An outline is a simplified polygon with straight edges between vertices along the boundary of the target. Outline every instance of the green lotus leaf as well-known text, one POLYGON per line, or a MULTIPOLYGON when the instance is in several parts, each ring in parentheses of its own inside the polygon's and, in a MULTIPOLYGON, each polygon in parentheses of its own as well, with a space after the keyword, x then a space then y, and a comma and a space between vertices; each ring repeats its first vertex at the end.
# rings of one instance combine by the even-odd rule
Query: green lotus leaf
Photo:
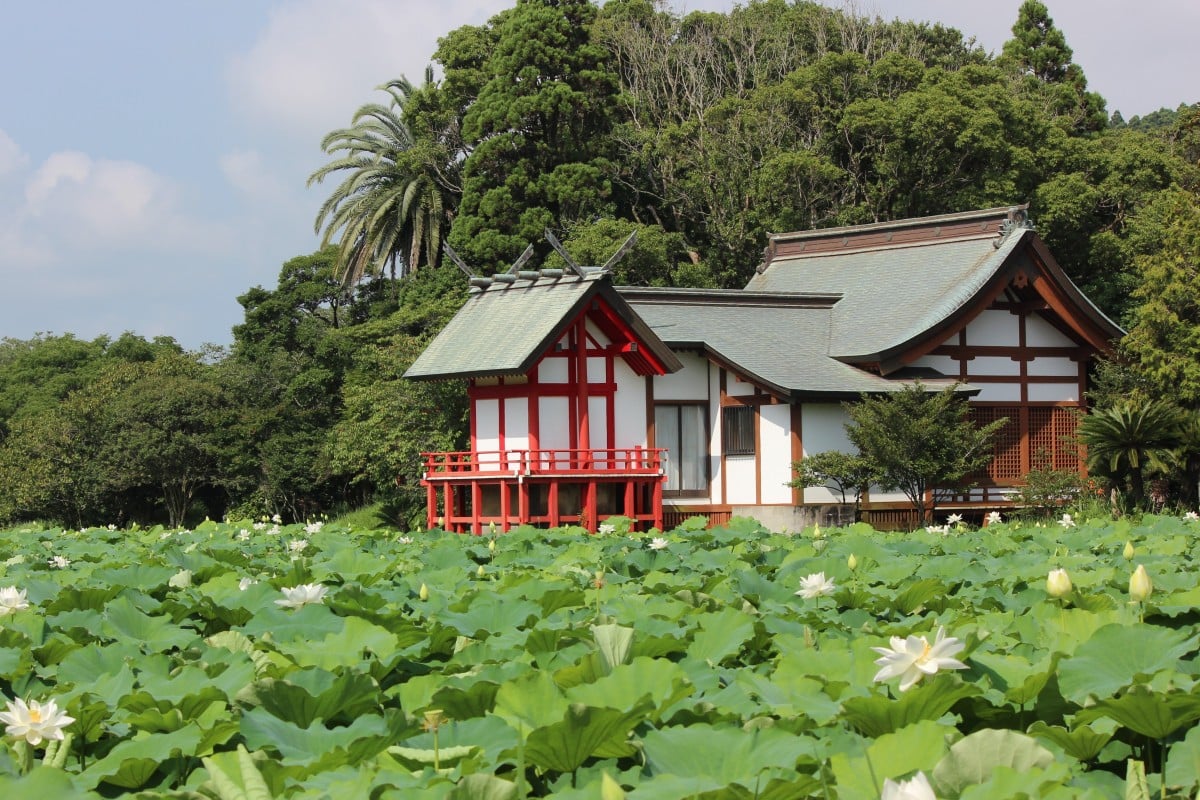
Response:
POLYGON ((1178 669, 1180 659, 1197 648, 1200 638, 1188 630, 1176 630, 1146 625, 1134 626, 1112 624, 1102 627, 1077 648, 1073 656, 1062 661, 1058 669, 1059 684, 1064 697, 1083 706, 1089 697, 1106 698, 1114 696, 1120 689, 1148 679, 1160 671, 1178 669))
POLYGON ((335 674, 319 668, 293 670, 285 679, 264 681, 255 687, 255 694, 262 707, 277 717, 306 729, 317 719, 327 721, 352 719, 378 706, 378 684, 368 676, 360 673, 346 672, 335 674))
POLYGON ((441 624, 456 630, 462 635, 477 638, 486 638, 486 634, 491 634, 524 629, 529 627, 531 621, 541 617, 541 607, 531 601, 506 598, 502 595, 482 594, 476 596, 465 612, 444 611, 438 614, 437 620, 441 624))
POLYGON ((105 637, 141 643, 141 647, 149 652, 162 652, 187 646, 196 640, 197 632, 177 626, 169 616, 151 616, 138 609, 127 596, 123 595, 109 602, 102 613, 101 632, 105 637))
POLYGON ((238 745, 236 751, 218 753, 202 759, 202 763, 208 772, 213 785, 222 799, 253 800, 272 800, 276 795, 255 763, 254 758, 243 745, 238 745))
POLYGON ((331 576, 340 577, 342 583, 356 581, 369 586, 380 578, 391 574, 392 570, 391 564, 356 547, 339 547, 331 552, 324 552, 313 558, 310 567, 313 581, 324 582, 331 576))
POLYGON ((1076 724, 1071 730, 1058 726, 1051 726, 1040 720, 1033 723, 1028 730, 1029 735, 1056 744, 1068 755, 1080 761, 1087 762, 1097 757, 1112 737, 1112 733, 1098 731, 1086 724, 1076 724))
POLYGON ((875 737, 898 731, 921 720, 937 720, 960 700, 980 694, 981 690, 973 685, 962 683, 947 675, 939 675, 930 680, 923 681, 894 699, 879 694, 850 698, 843 703, 843 718, 856 729, 865 735, 875 737))
POLYGON ((1169 786, 1181 788, 1183 796, 1191 796, 1195 787, 1200 784, 1200 727, 1193 727, 1182 740, 1171 745, 1167 759, 1165 779, 1169 786))
POLYGON ((833 754, 829 762, 837 782, 839 800, 876 800, 881 796, 883 780, 899 778, 917 770, 931 770, 946 753, 947 735, 953 731, 946 726, 929 720, 924 720, 878 737, 863 749, 863 745, 833 754))
MULTIPOLYGON (((716 727, 704 723, 683 727, 672 727, 650 730, 643 737, 644 749, 647 768, 652 776, 685 776, 696 784, 696 791, 708 791, 736 784, 752 789, 765 777, 784 776, 776 772, 793 774, 797 764, 802 758, 815 758, 816 741, 776 728, 756 728, 749 731, 734 726, 716 727)), ((689 796, 689 791, 675 797, 689 796)))
POLYGON ((1044 768, 1054 763, 1054 755, 1042 746, 1032 737, 1010 730, 984 729, 973 733, 953 744, 934 769, 932 777, 939 797, 956 798, 969 785, 982 783, 990 778, 997 767, 1006 767, 1022 772, 1037 768, 1044 768))
POLYGON ((743 645, 754 633, 754 619, 740 610, 725 608, 719 611, 699 614, 695 616, 696 630, 692 642, 687 651, 689 657, 704 661, 715 666, 739 651, 743 645))
POLYGON ((1079 712, 1076 719, 1085 722, 1101 717, 1108 717, 1121 725, 1142 735, 1157 740, 1165 739, 1181 727, 1200 718, 1200 696, 1188 693, 1162 693, 1145 686, 1135 686, 1118 698, 1099 700, 1079 712))
POLYGON ((648 699, 627 712, 609 708, 598 708, 577 703, 570 704, 561 720, 551 725, 538 728, 529 733, 525 746, 526 759, 537 766, 561 772, 572 772, 594 755, 600 757, 621 757, 631 755, 634 749, 627 742, 628 733, 644 719, 652 708, 652 703, 648 699))
POLYGON ((1126 777, 1125 800, 1152 800, 1152 796, 1145 771, 1145 766, 1142 761, 1133 759, 1127 760, 1126 777))
POLYGON ((144 735, 119 742, 105 757, 89 766, 81 775, 94 787, 102 783, 129 789, 138 789, 149 782, 161 764, 178 755, 194 756, 201 739, 201 730, 193 723, 173 732, 144 735))
POLYGON ((333 768, 345 764, 357 764, 387 748, 405 727, 402 715, 361 716, 348 726, 330 729, 318 724, 305 728, 275 717, 265 709, 257 708, 243 713, 240 723, 240 730, 248 747, 255 750, 268 749, 279 752, 284 764, 304 765, 312 770, 333 768))
POLYGON ((638 706, 648 695, 653 702, 653 708, 649 715, 652 720, 659 721, 663 712, 692 693, 693 689, 683 668, 673 662, 640 657, 630 663, 617 666, 610 674, 592 682, 571 687, 566 690, 566 698, 572 702, 626 711, 638 706))
POLYGON ((454 686, 443 686, 435 692, 427 706, 441 709, 449 719, 463 720, 484 716, 494 708, 499 687, 498 683, 480 680, 464 687, 454 686))
MULTIPOLYGON (((960 800, 995 800, 999 798, 1097 797, 1112 796, 1111 794, 1082 794, 1065 788, 1070 776, 1067 765, 1051 763, 1043 767, 1016 769, 1003 765, 995 767, 988 779, 980 783, 967 786, 963 791, 960 800)), ((948 800, 952 800, 956 795, 947 795, 948 800)))
POLYGON ((290 657, 300 667, 314 666, 328 671, 343 667, 355 667, 366 658, 365 651, 369 651, 382 660, 390 658, 398 650, 396 637, 384 628, 358 617, 346 617, 339 631, 328 633, 323 637, 313 636, 306 639, 297 639, 278 645, 280 652, 290 657))
POLYGON ((419 770, 426 766, 431 766, 436 763, 443 767, 450 767, 462 760, 480 752, 480 747, 476 745, 460 745, 458 746, 422 749, 398 746, 390 746, 387 751, 391 756, 407 766, 419 770))
MULTIPOLYGON (((265 594, 260 598, 263 604, 249 621, 241 627, 240 632, 254 640, 268 640, 278 644, 287 643, 297 640, 310 640, 342 631, 345 623, 343 618, 335 616, 327 605, 321 604, 310 604, 294 610, 279 608, 274 601, 284 596, 277 591, 272 591, 260 584, 258 588, 265 594)), ((248 594, 256 587, 251 587, 248 594)))
POLYGON ((490 775, 475 773, 466 776, 445 796, 447 800, 514 800, 518 795, 518 788, 515 783, 490 775))
POLYGON ((975 651, 971 656, 971 666, 990 680, 994 689, 1003 693, 1004 699, 1018 706, 1023 706, 1034 702, 1054 673, 1056 660, 1052 658, 1034 665, 1021 656, 990 652, 975 651))
POLYGON ((600 657, 604 675, 610 674, 616 666, 628 663, 634 634, 634 629, 614 624, 595 625, 590 628, 600 657))
POLYGON ((502 684, 497 691, 494 712, 511 726, 524 734, 536 729, 554 724, 562 720, 567 710, 568 702, 550 674, 538 671, 502 684))
POLYGON ((41 798, 57 800, 95 800, 102 796, 81 787, 79 779, 60 769, 37 764, 29 773, 21 776, 12 776, 0 771, 0 789, 6 796, 14 798, 41 798))

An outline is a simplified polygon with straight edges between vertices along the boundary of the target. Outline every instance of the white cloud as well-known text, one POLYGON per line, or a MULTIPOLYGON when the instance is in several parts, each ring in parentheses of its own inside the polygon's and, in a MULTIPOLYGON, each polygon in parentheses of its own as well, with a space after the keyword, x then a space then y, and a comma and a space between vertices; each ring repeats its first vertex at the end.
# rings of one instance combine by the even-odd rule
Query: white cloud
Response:
POLYGON ((252 200, 263 201, 280 201, 285 197, 287 190, 282 181, 267 168, 260 153, 254 150, 241 150, 222 155, 219 160, 219 167, 226 180, 237 190, 252 200))
POLYGON ((0 178, 19 170, 28 162, 28 158, 13 139, 2 129, 0 129, 0 178))
POLYGON ((325 132, 350 124, 353 112, 363 104, 383 99, 373 88, 402 75, 419 84, 435 50, 437 38, 464 24, 482 24, 497 12, 512 5, 511 0, 444 0, 434 3, 423 0, 351 0, 331 4, 325 0, 299 0, 273 8, 265 31, 249 50, 231 59, 226 76, 236 105, 241 112, 257 122, 312 142, 314 150, 325 132))

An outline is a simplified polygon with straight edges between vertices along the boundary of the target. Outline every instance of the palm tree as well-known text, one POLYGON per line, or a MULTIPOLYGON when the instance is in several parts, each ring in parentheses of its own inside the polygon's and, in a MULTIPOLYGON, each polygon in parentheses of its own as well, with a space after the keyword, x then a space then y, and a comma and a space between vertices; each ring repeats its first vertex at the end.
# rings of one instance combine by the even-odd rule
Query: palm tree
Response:
POLYGON ((1145 496, 1145 474, 1147 470, 1166 472, 1174 465, 1175 450, 1181 443, 1183 419, 1180 410, 1169 402, 1158 400, 1147 402, 1126 402, 1088 414, 1080 424, 1078 434, 1080 441, 1087 446, 1089 469, 1128 482, 1129 504, 1132 508, 1142 507, 1145 496))
MULTIPOLYGON (((351 127, 332 131, 322 141, 322 150, 336 158, 310 175, 308 186, 334 173, 349 173, 321 206, 314 225, 319 232, 324 225, 322 248, 337 238, 340 247, 335 270, 345 285, 357 283, 365 274, 388 268, 392 277, 401 276, 416 270, 422 262, 435 265, 449 215, 453 188, 444 179, 445 171, 437 160, 444 149, 438 141, 421 141, 408 126, 406 109, 415 92, 413 85, 403 76, 378 88, 390 94, 389 104, 366 104, 355 113, 351 127)), ((432 89, 432 69, 427 67, 425 89, 432 89)))

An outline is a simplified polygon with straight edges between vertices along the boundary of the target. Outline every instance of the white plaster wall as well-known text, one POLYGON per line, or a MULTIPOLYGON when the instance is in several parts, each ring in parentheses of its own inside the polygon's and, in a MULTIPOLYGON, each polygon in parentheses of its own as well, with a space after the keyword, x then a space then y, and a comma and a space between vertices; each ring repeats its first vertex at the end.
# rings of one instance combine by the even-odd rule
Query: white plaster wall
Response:
POLYGON ((1078 400, 1079 388, 1077 383, 1046 383, 1044 384, 1030 384, 1028 388, 1028 397, 1031 402, 1074 402, 1078 400))
POLYGON ((567 448, 570 444, 568 405, 568 397, 542 397, 538 399, 539 449, 567 448))
POLYGON ((566 383, 568 376, 567 359, 563 357, 549 357, 544 359, 539 363, 538 374, 538 379, 540 383, 566 383))
POLYGON ((1008 357, 992 357, 977 357, 967 362, 968 383, 971 375, 1020 376, 1020 363, 1008 357))
POLYGON ((730 456, 725 458, 726 478, 726 503, 754 504, 756 500, 755 481, 755 456, 730 456))
MULTIPOLYGON (((858 449, 851 443, 846 435, 844 425, 849 420, 840 404, 828 403, 812 403, 803 405, 801 409, 801 427, 803 451, 805 455, 832 450, 853 453, 858 449)), ((803 498, 804 503, 841 503, 840 495, 824 487, 812 487, 804 489, 803 498)))
POLYGON ((1028 363, 1028 374, 1043 376, 1057 376, 1075 379, 1079 372, 1079 364, 1067 357, 1038 357, 1028 363))
POLYGON ((614 397, 615 427, 615 440, 612 446, 622 448, 647 445, 647 436, 645 384, 646 379, 636 374, 623 360, 618 358, 615 362, 614 374, 617 385, 617 390, 614 397))
POLYGON ((594 357, 588 357, 587 362, 588 381, 600 383, 607 379, 607 373, 604 358, 594 357))
POLYGON ((1058 347, 1075 346, 1076 342, 1064 334, 1039 315, 1031 314, 1026 317, 1026 341, 1029 346, 1058 347))
POLYGON ((528 399, 524 397, 517 397, 504 399, 505 445, 505 450, 527 450, 529 445, 528 406, 528 399))
POLYGON ((689 353, 676 354, 684 367, 675 373, 654 377, 654 398, 656 402, 678 400, 704 400, 708 398, 709 362, 701 356, 689 353))
POLYGON ((786 485, 792 478, 790 428, 790 406, 784 404, 760 406, 759 442, 762 477, 761 491, 763 503, 791 503, 791 488, 786 485))
POLYGON ((588 397, 589 433, 590 445, 592 449, 607 449, 609 445, 607 434, 607 419, 606 415, 607 403, 604 397, 588 397))
MULTIPOLYGON (((976 401, 991 402, 1020 402, 1021 396, 1020 385, 1016 383, 975 383, 971 386, 978 386, 982 391, 972 399, 976 401)), ((967 382, 971 383, 969 377, 967 382)))
POLYGON ((475 447, 477 452, 492 451, 479 457, 479 464, 498 464, 498 455, 495 451, 499 450, 499 401, 495 399, 480 399, 475 401, 476 442, 475 447))
POLYGON ((731 396, 749 396, 754 394, 755 388, 752 384, 738 379, 734 373, 726 371, 726 393, 731 396))
POLYGON ((966 341, 968 345, 999 346, 1019 346, 1019 330, 1018 317, 1005 310, 996 310, 990 309, 984 311, 966 327, 966 341))

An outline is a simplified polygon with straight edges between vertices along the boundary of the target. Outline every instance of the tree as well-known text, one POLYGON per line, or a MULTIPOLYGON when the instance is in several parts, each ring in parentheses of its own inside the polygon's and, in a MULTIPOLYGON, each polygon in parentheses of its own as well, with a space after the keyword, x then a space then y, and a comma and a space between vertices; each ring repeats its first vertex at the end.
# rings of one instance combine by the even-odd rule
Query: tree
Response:
MULTIPOLYGON (((463 136, 474 146, 464 165, 463 195, 449 240, 471 265, 490 270, 506 266, 532 242, 538 242, 542 256, 550 250, 543 240, 543 231, 606 212, 611 192, 610 163, 604 153, 618 85, 604 49, 592 41, 590 31, 597 9, 587 0, 519 0, 516 6, 494 17, 488 25, 495 31, 495 45, 482 69, 486 80, 463 117, 463 136)), ((470 36, 461 30, 454 37, 470 36)))
POLYGON ((860 506, 862 494, 878 479, 876 465, 861 454, 851 454, 838 451, 824 451, 807 456, 792 466, 796 476, 790 485, 799 489, 833 484, 840 494, 842 503, 847 504, 847 493, 851 495, 856 517, 860 506))
POLYGON ((933 394, 919 380, 889 395, 865 396, 858 402, 844 405, 851 421, 845 426, 850 440, 875 468, 879 484, 886 490, 900 489, 913 504, 922 525, 931 513, 930 499, 936 502, 939 496, 963 489, 968 477, 985 468, 992 457, 992 438, 1008 421, 1005 417, 979 428, 970 421, 968 404, 957 394, 955 385, 933 394))
POLYGON ((1146 402, 1126 401, 1109 408, 1095 410, 1084 418, 1077 431, 1078 438, 1088 449, 1089 471, 1108 477, 1126 491, 1128 510, 1143 509, 1146 498, 1145 481, 1148 472, 1168 473, 1175 464, 1176 450, 1183 441, 1183 417, 1178 407, 1162 399, 1146 402))
MULTIPOLYGON (((320 207, 314 226, 318 231, 324 226, 322 248, 337 238, 339 242, 337 272, 344 284, 352 285, 370 272, 382 272, 386 265, 394 279, 399 262, 401 276, 418 269, 421 263, 437 264, 442 239, 449 222, 453 203, 437 161, 438 143, 420 139, 406 122, 406 108, 415 88, 403 76, 380 87, 389 94, 389 104, 366 104, 355 113, 351 127, 330 132, 321 142, 326 154, 342 153, 310 176, 308 184, 319 183, 333 173, 349 173, 320 207)), ((431 71, 426 72, 427 85, 432 79, 431 71)))
MULTIPOLYGON (((619 285, 711 288, 715 286, 715 279, 705 265, 694 258, 696 254, 688 249, 682 235, 665 231, 658 225, 644 225, 623 220, 607 218, 570 225, 563 243, 578 264, 603 265, 631 235, 636 234, 635 244, 614 267, 614 283, 619 285)), ((546 260, 547 266, 561 266, 561 258, 555 253, 546 260)))
POLYGON ((1134 307, 1130 315, 1129 333, 1122 343, 1122 349, 1143 376, 1150 382, 1157 397, 1169 396, 1186 408, 1200 408, 1200 196, 1179 190, 1161 197, 1156 208, 1146 214, 1155 218, 1160 250, 1134 260, 1141 282, 1133 293, 1134 307))

